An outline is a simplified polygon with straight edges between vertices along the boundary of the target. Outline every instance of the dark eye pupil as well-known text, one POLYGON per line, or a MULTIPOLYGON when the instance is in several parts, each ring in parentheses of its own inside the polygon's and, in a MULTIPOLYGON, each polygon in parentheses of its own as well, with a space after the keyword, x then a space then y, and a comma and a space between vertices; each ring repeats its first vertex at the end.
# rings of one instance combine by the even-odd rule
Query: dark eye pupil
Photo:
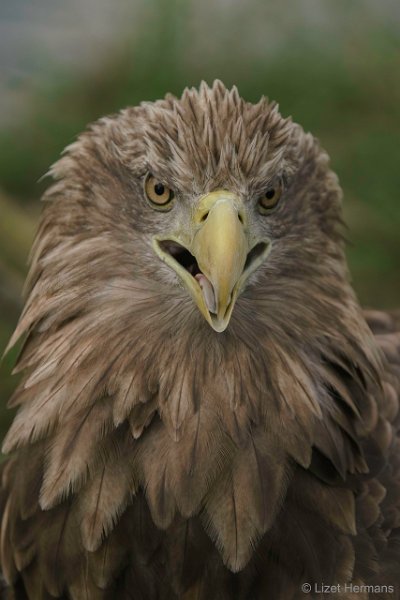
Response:
POLYGON ((154 190, 157 195, 161 196, 164 194, 165 190, 165 188, 163 184, 162 183, 158 183, 154 186, 154 190))
POLYGON ((275 189, 271 189, 267 191, 266 190, 265 197, 268 199, 273 199, 273 198, 275 194, 275 189))

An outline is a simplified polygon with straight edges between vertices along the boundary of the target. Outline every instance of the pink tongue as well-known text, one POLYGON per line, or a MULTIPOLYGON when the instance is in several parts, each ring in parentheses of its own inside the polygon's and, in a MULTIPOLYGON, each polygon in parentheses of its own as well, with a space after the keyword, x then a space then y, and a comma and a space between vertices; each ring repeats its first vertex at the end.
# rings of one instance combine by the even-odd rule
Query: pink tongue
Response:
POLYGON ((214 291, 213 287, 211 283, 205 275, 201 273, 195 274, 195 278, 198 282, 202 290, 203 294, 208 310, 212 313, 216 313, 216 304, 214 291))

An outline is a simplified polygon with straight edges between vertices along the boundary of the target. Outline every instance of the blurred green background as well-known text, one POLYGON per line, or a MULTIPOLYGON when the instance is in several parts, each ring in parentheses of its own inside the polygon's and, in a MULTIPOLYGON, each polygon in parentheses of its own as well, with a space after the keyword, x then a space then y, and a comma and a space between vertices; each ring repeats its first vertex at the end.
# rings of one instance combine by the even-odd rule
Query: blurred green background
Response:
MULTIPOLYGON (((39 199, 47 183, 37 181, 88 122, 125 106, 161 97, 168 91, 179 95, 184 87, 219 78, 229 86, 235 83, 246 100, 256 101, 264 94, 278 101, 283 115, 292 117, 317 136, 328 151, 345 193, 345 217, 349 227, 348 257, 354 285, 363 305, 391 308, 400 305, 400 249, 399 238, 400 212, 400 3, 396 0, 282 0, 278 3, 259 0, 169 0, 112 0, 1 0, 0 13, 0 350, 4 348, 21 311, 21 290, 26 269, 27 257, 40 210, 39 199)), ((5 357, 0 369, 0 434, 1 438, 12 416, 5 409, 6 401, 17 381, 10 376, 17 349, 5 357)))

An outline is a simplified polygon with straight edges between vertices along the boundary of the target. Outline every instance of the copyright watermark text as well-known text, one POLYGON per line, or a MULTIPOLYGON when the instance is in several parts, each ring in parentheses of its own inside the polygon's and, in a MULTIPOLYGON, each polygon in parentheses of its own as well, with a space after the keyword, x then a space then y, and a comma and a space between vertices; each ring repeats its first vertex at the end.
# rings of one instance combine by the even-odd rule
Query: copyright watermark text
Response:
POLYGON ((347 583, 338 583, 333 585, 329 585, 321 583, 315 583, 311 584, 306 582, 301 585, 301 589, 304 594, 336 594, 351 593, 355 594, 376 593, 385 593, 389 594, 394 593, 395 589, 393 585, 370 585, 347 583))

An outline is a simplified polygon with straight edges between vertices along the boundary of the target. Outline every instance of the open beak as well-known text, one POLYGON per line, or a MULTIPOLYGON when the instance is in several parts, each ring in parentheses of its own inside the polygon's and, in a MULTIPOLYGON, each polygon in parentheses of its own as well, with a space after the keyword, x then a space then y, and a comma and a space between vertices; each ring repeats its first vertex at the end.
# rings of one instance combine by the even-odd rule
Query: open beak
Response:
POLYGON ((235 194, 225 190, 217 190, 206 195, 201 198, 192 217, 189 235, 178 232, 166 238, 157 237, 153 239, 153 247, 160 258, 175 270, 205 318, 215 331, 222 332, 228 326, 236 300, 248 277, 264 260, 269 252, 269 242, 251 240, 248 229, 246 212, 242 202, 235 194))

